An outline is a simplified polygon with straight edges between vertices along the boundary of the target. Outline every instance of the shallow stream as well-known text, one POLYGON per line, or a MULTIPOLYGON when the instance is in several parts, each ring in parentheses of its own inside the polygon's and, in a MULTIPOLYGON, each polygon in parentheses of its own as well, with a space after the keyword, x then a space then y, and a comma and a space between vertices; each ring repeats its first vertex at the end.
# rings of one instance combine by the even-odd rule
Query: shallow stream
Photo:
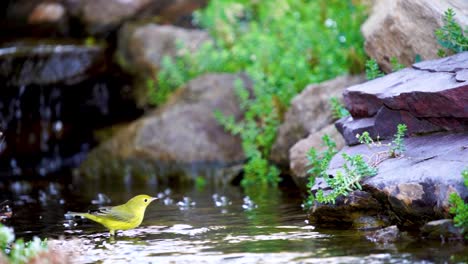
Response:
POLYGON ((24 181, 1 185, 0 200, 10 199, 13 209, 13 217, 5 224, 14 227, 17 237, 30 238, 34 236, 46 237, 58 248, 70 254, 74 263, 445 263, 466 263, 468 259, 468 247, 462 243, 446 243, 422 240, 409 236, 406 241, 396 244, 377 244, 366 239, 366 231, 318 229, 306 222, 307 216, 301 207, 302 199, 295 190, 285 189, 268 193, 262 197, 248 197, 238 186, 171 189, 148 185, 127 187, 112 187, 108 184, 91 183, 83 185, 60 183, 31 184, 24 181), (103 227, 85 220, 68 220, 63 215, 68 211, 83 211, 103 205, 120 204, 139 193, 145 193, 161 198, 148 207, 144 221, 139 228, 118 233, 113 239, 103 227))

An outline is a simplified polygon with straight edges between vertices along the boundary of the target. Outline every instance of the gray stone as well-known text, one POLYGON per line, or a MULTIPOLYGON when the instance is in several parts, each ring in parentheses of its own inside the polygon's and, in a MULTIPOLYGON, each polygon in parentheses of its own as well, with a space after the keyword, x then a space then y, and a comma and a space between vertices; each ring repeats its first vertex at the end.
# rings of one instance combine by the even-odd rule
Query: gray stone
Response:
POLYGON ((279 128, 277 137, 271 151, 270 159, 283 167, 289 167, 289 149, 300 140, 330 125, 334 120, 332 116, 331 107, 329 103, 330 98, 334 97, 341 98, 344 88, 354 84, 361 83, 366 80, 363 75, 352 76, 346 75, 318 84, 314 84, 310 85, 293 99, 290 107, 287 112, 283 123, 279 128))
POLYGON ((117 56, 119 64, 126 70, 132 74, 141 75, 147 78, 154 78, 156 75, 161 65, 162 59, 165 56, 175 57, 176 55, 180 55, 185 52, 192 53, 199 49, 203 43, 210 41, 209 35, 206 31, 191 29, 186 29, 168 25, 160 25, 153 23, 146 24, 134 23, 130 23, 123 26, 119 33, 117 56), (183 50, 178 50, 177 47, 180 43, 184 48, 183 50))
POLYGON ((365 46, 366 52, 370 57, 375 58, 385 72, 390 72, 392 68, 390 60, 393 56, 402 64, 410 66, 414 61, 417 54, 424 60, 434 59, 438 58, 437 52, 441 47, 435 37, 434 32, 443 25, 443 14, 448 8, 452 8, 456 14, 455 18, 462 28, 468 27, 468 2, 464 0, 446 0, 436 1, 414 0, 381 0, 376 1, 370 16, 362 26, 361 30, 365 38, 365 46))
POLYGON ((455 226, 452 219, 442 219, 428 222, 421 228, 421 232, 423 236, 430 239, 441 240, 444 242, 446 240, 463 240, 463 236, 464 230, 461 228, 455 226))
POLYGON ((132 19, 149 19, 155 16, 163 17, 162 21, 169 23, 176 22, 180 16, 188 15, 205 4, 206 0, 140 0, 128 0, 124 1, 118 0, 63 0, 70 14, 80 20, 88 34, 97 35, 104 35, 116 30, 125 22, 132 19))
POLYGON ((238 78, 243 79, 246 87, 251 87, 251 83, 243 75, 225 74, 207 74, 190 81, 186 86, 180 89, 171 97, 167 103, 148 115, 134 122, 92 151, 81 167, 81 171, 90 178, 119 176, 124 179, 129 173, 148 182, 153 174, 158 181, 165 183, 174 181, 185 182, 202 175, 209 177, 213 176, 218 181, 229 182, 240 170, 244 161, 244 157, 240 138, 229 133, 214 119, 214 111, 219 110, 228 115, 232 115, 237 119, 242 118, 243 114, 240 109, 237 97, 234 91, 234 83, 238 78))
POLYGON ((311 148, 315 148, 319 152, 323 152, 326 148, 323 144, 322 137, 325 135, 329 135, 332 140, 336 142, 337 148, 338 150, 344 147, 345 142, 333 125, 329 125, 318 131, 311 134, 306 138, 299 141, 290 149, 289 153, 290 165, 292 177, 295 182, 299 188, 305 191, 308 180, 308 176, 307 172, 310 168, 308 165, 309 161, 307 157, 307 154, 311 148))

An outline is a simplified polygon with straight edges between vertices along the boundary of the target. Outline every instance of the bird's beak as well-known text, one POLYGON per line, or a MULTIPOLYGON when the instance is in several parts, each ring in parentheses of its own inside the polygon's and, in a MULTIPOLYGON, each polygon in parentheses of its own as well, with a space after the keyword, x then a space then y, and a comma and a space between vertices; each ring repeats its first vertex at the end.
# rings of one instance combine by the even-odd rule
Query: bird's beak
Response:
POLYGON ((152 201, 150 202, 160 199, 156 197, 152 197, 151 200, 152 201))

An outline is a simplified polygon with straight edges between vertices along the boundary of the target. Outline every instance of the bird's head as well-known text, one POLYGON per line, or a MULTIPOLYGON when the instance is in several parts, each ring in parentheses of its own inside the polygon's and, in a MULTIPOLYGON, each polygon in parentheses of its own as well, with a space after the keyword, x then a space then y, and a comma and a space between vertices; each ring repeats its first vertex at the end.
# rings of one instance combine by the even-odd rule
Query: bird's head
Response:
POLYGON ((137 195, 129 200, 126 204, 129 207, 133 210, 135 211, 139 211, 143 210, 144 211, 149 204, 153 201, 158 199, 159 198, 148 196, 150 195, 137 195))

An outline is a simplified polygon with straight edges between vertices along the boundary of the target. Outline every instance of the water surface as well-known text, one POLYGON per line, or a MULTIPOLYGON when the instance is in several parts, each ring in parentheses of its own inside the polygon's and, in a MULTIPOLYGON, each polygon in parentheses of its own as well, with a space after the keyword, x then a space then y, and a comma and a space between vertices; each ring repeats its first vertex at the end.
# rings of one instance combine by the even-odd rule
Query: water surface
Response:
POLYGON ((56 183, 30 184, 22 182, 4 184, 0 199, 11 199, 15 216, 6 223, 14 227, 18 237, 30 238, 34 236, 48 237, 54 246, 70 254, 74 263, 445 263, 466 263, 468 259, 468 247, 462 243, 446 243, 422 240, 410 236, 407 240, 394 244, 377 244, 367 240, 365 231, 319 229, 307 223, 307 216, 301 207, 302 199, 293 188, 247 196, 241 188, 230 186, 221 187, 207 186, 203 188, 168 189, 150 185, 119 187, 96 183, 81 185, 66 183, 56 183), (70 220, 63 216, 68 211, 83 211, 103 205, 120 204, 139 193, 147 193, 161 198, 147 208, 145 220, 139 228, 121 232, 114 238, 100 225, 81 219, 70 220))

